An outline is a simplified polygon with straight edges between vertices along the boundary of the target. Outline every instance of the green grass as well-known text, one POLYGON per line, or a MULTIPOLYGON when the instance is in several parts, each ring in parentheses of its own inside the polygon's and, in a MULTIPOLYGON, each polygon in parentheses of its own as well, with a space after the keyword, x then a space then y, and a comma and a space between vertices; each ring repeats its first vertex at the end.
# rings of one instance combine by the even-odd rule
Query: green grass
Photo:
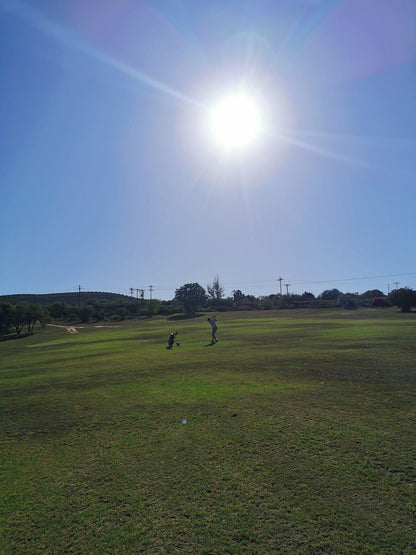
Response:
POLYGON ((415 553, 415 466, 416 316, 385 309, 377 311, 290 311, 219 314, 218 344, 209 347, 210 329, 205 317, 173 322, 161 318, 121 324, 115 328, 84 327, 76 335, 51 326, 20 340, 0 342, 1 437, 0 554, 106 553, 415 553), (171 352, 165 349, 170 331, 178 329, 180 345, 171 352))

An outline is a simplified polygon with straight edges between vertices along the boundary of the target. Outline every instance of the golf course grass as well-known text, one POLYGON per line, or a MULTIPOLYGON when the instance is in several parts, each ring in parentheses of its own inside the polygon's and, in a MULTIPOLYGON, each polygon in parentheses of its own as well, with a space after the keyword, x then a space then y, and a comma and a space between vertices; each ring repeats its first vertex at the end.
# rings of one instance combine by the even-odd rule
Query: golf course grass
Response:
POLYGON ((0 342, 1 477, 0 510, 0 554, 262 553, 415 553, 416 409, 416 313, 402 314, 395 309, 311 310, 219 313, 217 344, 210 346, 211 330, 205 315, 184 320, 161 317, 112 324, 76 326, 78 333, 69 333, 62 327, 37 327, 35 335, 0 342), (179 346, 166 350, 169 332, 178 330, 179 346))

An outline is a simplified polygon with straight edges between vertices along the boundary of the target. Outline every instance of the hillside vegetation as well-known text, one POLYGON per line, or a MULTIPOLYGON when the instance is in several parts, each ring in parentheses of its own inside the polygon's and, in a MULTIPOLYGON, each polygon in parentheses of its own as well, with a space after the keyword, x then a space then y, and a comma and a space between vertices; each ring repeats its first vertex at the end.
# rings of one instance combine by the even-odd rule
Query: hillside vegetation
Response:
POLYGON ((17 304, 23 302, 37 304, 44 306, 48 306, 54 303, 65 303, 65 304, 78 306, 79 302, 83 305, 91 301, 114 301, 121 300, 128 301, 132 299, 129 296, 115 293, 105 292, 86 292, 82 291, 81 293, 75 292, 41 294, 26 294, 4 295, 0 295, 0 304, 3 303, 17 304))

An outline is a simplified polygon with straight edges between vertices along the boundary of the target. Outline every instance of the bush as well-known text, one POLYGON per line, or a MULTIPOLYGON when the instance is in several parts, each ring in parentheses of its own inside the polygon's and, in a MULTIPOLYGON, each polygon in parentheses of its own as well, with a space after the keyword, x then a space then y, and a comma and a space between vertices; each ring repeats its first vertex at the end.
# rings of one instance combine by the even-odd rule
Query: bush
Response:
POLYGON ((416 291, 410 288, 405 287, 395 290, 391 292, 388 298, 389 302, 394 306, 400 307, 403 312, 410 312, 412 306, 416 306, 416 291))
POLYGON ((348 294, 340 294, 337 299, 337 306, 342 307, 346 309, 356 309, 358 305, 358 300, 356 295, 351 294, 347 293, 348 294))
POLYGON ((89 305, 84 305, 79 311, 79 316, 82 322, 84 323, 88 323, 90 319, 93 315, 94 311, 93 307, 89 305))

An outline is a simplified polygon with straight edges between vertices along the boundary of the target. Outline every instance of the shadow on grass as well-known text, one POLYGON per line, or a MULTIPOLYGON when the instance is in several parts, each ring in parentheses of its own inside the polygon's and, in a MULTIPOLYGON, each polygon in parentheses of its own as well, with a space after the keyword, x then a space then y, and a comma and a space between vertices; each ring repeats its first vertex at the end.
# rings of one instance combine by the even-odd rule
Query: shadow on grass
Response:
POLYGON ((33 335, 33 333, 24 333, 24 334, 17 335, 19 334, 10 334, 3 336, 0 335, 0 342, 3 341, 16 340, 25 338, 33 335))
POLYGON ((198 318, 205 315, 204 313, 199 313, 190 315, 186 314, 180 314, 172 316, 166 319, 169 321, 178 321, 182 320, 193 319, 198 318))

